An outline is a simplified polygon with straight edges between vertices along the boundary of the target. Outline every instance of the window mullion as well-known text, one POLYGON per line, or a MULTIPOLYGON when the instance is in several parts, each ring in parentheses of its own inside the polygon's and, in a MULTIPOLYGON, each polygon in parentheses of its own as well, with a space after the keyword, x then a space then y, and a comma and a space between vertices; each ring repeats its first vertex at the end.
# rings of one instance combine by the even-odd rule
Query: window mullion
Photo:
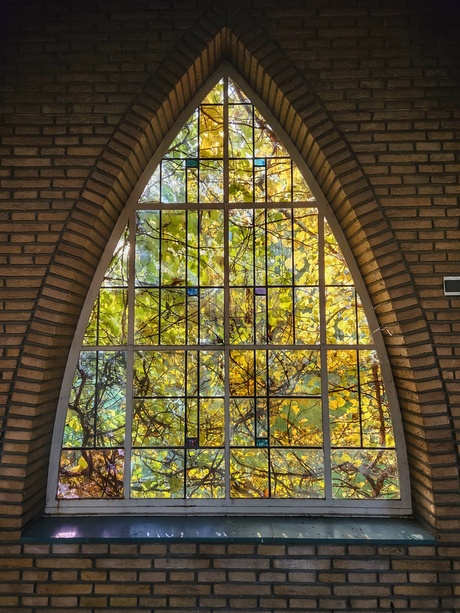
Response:
POLYGON ((320 354, 321 376, 322 416, 323 438, 324 468, 325 496, 327 501, 332 501, 331 456, 330 427, 329 414, 328 381, 327 356, 326 333, 326 298, 325 275, 325 266, 324 251, 325 247, 324 224, 324 218, 322 214, 318 213, 318 257, 319 279, 320 315, 320 354))

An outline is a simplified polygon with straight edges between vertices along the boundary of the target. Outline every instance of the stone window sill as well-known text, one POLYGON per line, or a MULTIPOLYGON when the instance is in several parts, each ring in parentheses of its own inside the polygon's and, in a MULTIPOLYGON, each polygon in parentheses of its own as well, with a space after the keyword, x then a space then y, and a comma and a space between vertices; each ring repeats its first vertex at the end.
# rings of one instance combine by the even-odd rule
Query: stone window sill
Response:
POLYGON ((235 516, 193 517, 178 516, 158 517, 125 516, 121 517, 66 517, 44 517, 24 531, 22 543, 60 543, 64 542, 81 543, 130 543, 151 541, 229 543, 264 543, 279 544, 295 542, 313 543, 399 545, 419 545, 436 544, 436 539, 413 519, 352 518, 278 517, 235 516))

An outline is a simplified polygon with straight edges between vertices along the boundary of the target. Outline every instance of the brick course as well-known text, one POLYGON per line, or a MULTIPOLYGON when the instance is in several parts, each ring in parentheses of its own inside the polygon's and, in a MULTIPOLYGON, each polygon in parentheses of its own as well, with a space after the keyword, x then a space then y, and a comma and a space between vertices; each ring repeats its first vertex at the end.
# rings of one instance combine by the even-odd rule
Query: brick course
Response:
POLYGON ((460 274, 459 176, 460 98, 458 29, 460 20, 456 3, 446 0, 267 0, 212 2, 208 0, 22 0, 3 0, 0 45, 0 383, 0 432, 2 447, 0 470, 0 610, 5 611, 163 611, 339 611, 411 610, 453 613, 460 609, 459 554, 460 514, 459 454, 460 410, 459 298, 443 296, 442 276, 460 274), (222 61, 230 61, 279 121, 325 194, 347 238, 367 286, 387 346, 403 417, 416 516, 439 536, 439 547, 310 546, 145 544, 20 545, 21 529, 43 510, 52 429, 65 362, 85 296, 111 232, 150 161, 185 106, 222 61))

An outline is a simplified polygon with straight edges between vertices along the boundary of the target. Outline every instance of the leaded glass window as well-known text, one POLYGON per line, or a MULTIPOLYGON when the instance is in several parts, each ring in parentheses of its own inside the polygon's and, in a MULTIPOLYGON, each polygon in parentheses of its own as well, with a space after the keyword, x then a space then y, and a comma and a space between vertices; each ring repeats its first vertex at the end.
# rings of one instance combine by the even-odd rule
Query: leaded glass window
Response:
POLYGON ((80 345, 67 405, 55 492, 60 508, 70 501, 120 501, 120 507, 185 510, 217 508, 219 512, 278 511, 308 512, 317 508, 332 511, 344 501, 399 501, 401 497, 394 429, 382 374, 381 360, 347 261, 331 227, 299 169, 270 125, 235 81, 226 76, 216 84, 182 127, 148 182, 118 242, 98 293, 80 345))

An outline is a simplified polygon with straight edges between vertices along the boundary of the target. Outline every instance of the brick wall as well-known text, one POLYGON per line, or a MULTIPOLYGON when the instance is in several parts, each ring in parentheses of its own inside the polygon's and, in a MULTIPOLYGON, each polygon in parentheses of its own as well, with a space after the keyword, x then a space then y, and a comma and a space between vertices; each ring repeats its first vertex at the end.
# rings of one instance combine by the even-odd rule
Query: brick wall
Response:
POLYGON ((442 276, 460 274, 459 209, 460 46, 458 42, 459 14, 456 3, 445 0, 281 0, 215 2, 195 0, 3 0, 0 49, 0 238, 1 371, 0 566, 2 597, 0 611, 124 610, 275 611, 287 610, 363 611, 392 610, 453 612, 459 609, 460 486, 458 476, 460 299, 443 297, 442 276), (230 62, 253 88, 282 125, 309 166, 337 216, 361 270, 385 338, 401 407, 409 458, 415 515, 439 536, 439 548, 307 547, 196 545, 111 545, 22 546, 19 540, 22 528, 43 509, 51 435, 64 365, 84 298, 101 254, 119 215, 150 159, 188 101, 224 60, 230 62))

